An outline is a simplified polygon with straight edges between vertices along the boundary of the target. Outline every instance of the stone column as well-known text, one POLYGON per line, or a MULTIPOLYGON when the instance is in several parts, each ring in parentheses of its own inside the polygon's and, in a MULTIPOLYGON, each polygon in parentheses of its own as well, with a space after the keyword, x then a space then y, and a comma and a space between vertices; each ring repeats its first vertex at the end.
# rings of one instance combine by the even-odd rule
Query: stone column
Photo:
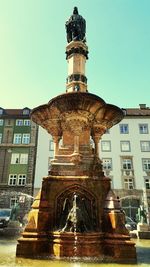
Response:
POLYGON ((79 153, 79 135, 75 135, 74 138, 74 153, 79 153))
POLYGON ((98 157, 99 157, 99 142, 101 138, 101 136, 105 133, 106 129, 105 128, 101 126, 102 127, 97 127, 97 126, 93 128, 92 131, 92 138, 94 142, 95 146, 95 156, 98 157))
POLYGON ((79 91, 83 92, 87 92, 87 79, 85 75, 85 67, 86 59, 88 59, 88 48, 86 44, 84 42, 80 41, 73 41, 69 43, 66 48, 66 56, 68 63, 68 74, 66 86, 66 91, 69 92, 79 91))
POLYGON ((99 156, 99 142, 101 138, 101 136, 99 135, 94 135, 93 138, 95 146, 95 154, 98 158, 99 156))

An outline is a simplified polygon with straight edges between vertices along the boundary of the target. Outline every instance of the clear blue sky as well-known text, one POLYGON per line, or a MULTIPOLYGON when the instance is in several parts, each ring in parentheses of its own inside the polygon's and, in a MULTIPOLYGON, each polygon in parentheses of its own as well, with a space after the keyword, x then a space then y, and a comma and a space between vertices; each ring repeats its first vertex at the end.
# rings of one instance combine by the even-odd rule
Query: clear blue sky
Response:
POLYGON ((89 48, 89 59, 86 65, 86 75, 88 78, 88 88, 89 92, 97 94, 107 102, 123 107, 138 107, 138 103, 144 103, 150 106, 150 0, 81 0, 79 1, 67 0, 0 0, 0 35, 1 39, 0 44, 0 106, 4 108, 22 108, 26 106, 32 108, 48 102, 52 98, 57 95, 65 92, 65 82, 67 75, 67 63, 65 59, 66 35, 65 30, 65 22, 72 13, 73 7, 77 6, 80 14, 86 19, 87 27, 87 44, 89 48))

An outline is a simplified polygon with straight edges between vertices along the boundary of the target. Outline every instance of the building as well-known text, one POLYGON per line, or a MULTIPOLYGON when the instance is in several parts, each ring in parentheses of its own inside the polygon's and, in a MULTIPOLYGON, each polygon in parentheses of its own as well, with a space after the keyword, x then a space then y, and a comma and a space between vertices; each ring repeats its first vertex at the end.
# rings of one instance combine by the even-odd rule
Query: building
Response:
POLYGON ((138 108, 129 108, 125 110, 125 116, 123 120, 117 125, 110 129, 107 133, 103 135, 100 146, 101 153, 100 157, 103 163, 103 167, 106 175, 110 176, 112 180, 112 186, 115 190, 117 194, 120 198, 124 209, 127 215, 135 219, 139 208, 141 204, 147 212, 147 216, 150 209, 150 108, 147 108, 145 103, 138 108))
MULTIPOLYGON (((136 214, 138 213, 140 205, 144 205, 145 211, 150 212, 150 109, 145 104, 141 104, 139 108, 132 108, 124 109, 125 117, 120 123, 113 127, 104 134, 99 144, 100 157, 102 161, 105 175, 110 177, 112 181, 112 187, 121 200, 122 206, 129 217, 136 219, 136 214)), ((41 128, 40 131, 40 138, 37 152, 39 165, 45 167, 38 170, 36 167, 36 175, 35 188, 40 188, 42 179, 42 176, 47 176, 47 169, 51 158, 53 158, 53 152, 54 150, 52 137, 41 128)), ((37 165, 39 169, 38 163, 37 165)))
POLYGON ((18 109, 6 109, 0 108, 0 197, 0 208, 11 208, 15 207, 17 203, 19 203, 20 213, 20 217, 22 213, 22 215, 30 208, 32 200, 33 190, 35 171, 35 165, 37 145, 38 127, 35 123, 30 120, 30 108, 18 109))
POLYGON ((34 196, 36 196, 42 185, 42 179, 43 177, 48 175, 48 171, 50 168, 50 161, 53 157, 53 141, 51 135, 48 134, 46 130, 39 126, 38 134, 37 149, 36 163, 35 172, 34 191, 34 196))

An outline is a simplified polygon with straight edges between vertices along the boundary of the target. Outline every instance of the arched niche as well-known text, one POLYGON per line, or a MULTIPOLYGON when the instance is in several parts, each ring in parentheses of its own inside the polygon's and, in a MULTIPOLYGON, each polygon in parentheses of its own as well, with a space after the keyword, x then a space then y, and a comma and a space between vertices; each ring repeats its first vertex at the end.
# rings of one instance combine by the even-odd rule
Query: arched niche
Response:
POLYGON ((82 186, 78 185, 73 185, 65 190, 57 197, 56 202, 55 216, 56 220, 55 219, 56 230, 62 231, 65 227, 70 213, 73 208, 73 204, 74 205, 77 211, 77 217, 83 218, 83 223, 87 232, 91 232, 94 231, 98 228, 97 209, 97 200, 95 195, 94 195, 82 186), (75 201, 75 195, 76 197, 76 204, 75 201))

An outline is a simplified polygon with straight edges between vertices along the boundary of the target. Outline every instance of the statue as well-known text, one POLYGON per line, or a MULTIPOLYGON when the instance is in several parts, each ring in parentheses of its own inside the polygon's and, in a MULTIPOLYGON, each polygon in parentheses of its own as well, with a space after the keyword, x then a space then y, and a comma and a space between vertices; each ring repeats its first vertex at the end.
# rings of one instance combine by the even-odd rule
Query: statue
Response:
POLYGON ((73 194, 72 205, 72 209, 71 207, 68 211, 68 214, 66 214, 67 208, 69 208, 68 201, 65 200, 65 205, 62 205, 67 207, 63 207, 63 213, 60 219, 60 227, 59 227, 61 232, 83 232, 92 231, 93 229, 92 221, 88 214, 88 212, 85 205, 85 199, 80 199, 80 197, 75 193, 73 194), (64 227, 62 228, 63 223, 64 223, 64 227))
POLYGON ((80 15, 79 16, 77 7, 74 7, 73 14, 66 23, 65 25, 66 29, 67 37, 67 42, 70 43, 72 41, 81 41, 86 42, 85 36, 86 28, 86 22, 84 18, 80 15))
POLYGON ((12 208, 11 213, 11 220, 13 221, 20 220, 20 215, 19 217, 20 211, 20 207, 19 203, 15 203, 17 204, 12 208))
POLYGON ((143 223, 147 223, 147 215, 143 205, 140 205, 140 208, 138 208, 138 214, 137 218, 138 216, 138 221, 143 224, 143 223))

